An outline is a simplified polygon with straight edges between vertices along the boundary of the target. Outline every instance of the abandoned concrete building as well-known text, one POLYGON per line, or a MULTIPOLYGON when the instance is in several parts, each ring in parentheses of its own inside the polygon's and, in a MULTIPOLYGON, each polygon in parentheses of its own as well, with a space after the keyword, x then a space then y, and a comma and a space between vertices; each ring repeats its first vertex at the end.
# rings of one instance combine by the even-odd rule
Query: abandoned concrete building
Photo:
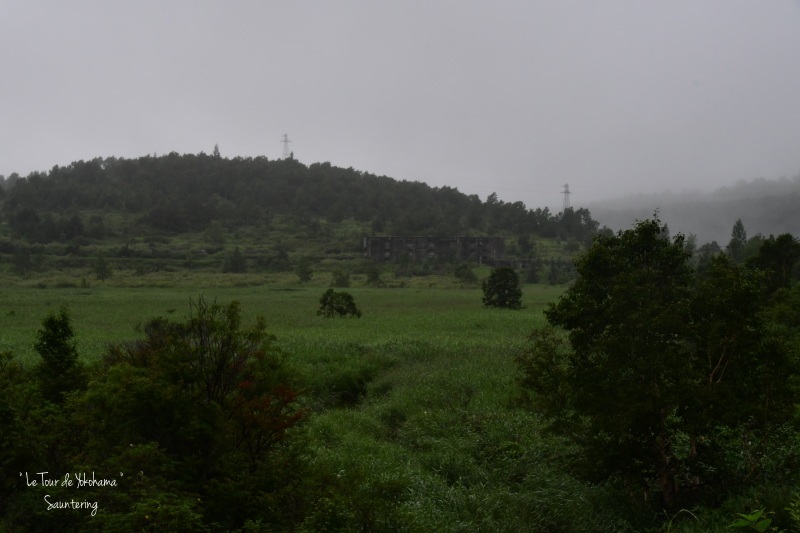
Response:
POLYGON ((363 239, 364 256, 379 262, 395 262, 407 257, 414 262, 421 262, 427 260, 436 260, 450 262, 470 261, 479 264, 494 264, 503 259, 505 249, 504 238, 500 236, 484 237, 471 237, 467 236, 455 237, 415 236, 408 237, 394 236, 370 236, 363 239))

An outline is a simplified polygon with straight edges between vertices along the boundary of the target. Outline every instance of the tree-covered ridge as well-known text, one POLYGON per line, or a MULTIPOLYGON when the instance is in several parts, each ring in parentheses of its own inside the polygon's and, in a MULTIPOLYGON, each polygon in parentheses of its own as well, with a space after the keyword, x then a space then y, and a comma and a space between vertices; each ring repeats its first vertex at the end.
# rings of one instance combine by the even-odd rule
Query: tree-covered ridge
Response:
POLYGON ((111 213, 133 217, 139 230, 173 233, 205 231, 216 222, 228 227, 256 225, 268 221, 275 215, 290 215, 308 220, 321 219, 334 223, 347 219, 369 224, 374 234, 423 235, 493 234, 571 238, 583 242, 597 230, 598 225, 586 209, 568 210, 555 215, 546 208, 529 209, 521 202, 506 203, 493 194, 483 201, 476 195, 468 195, 450 187, 432 187, 420 182, 399 181, 388 177, 333 166, 329 163, 304 164, 294 159, 270 160, 264 157, 224 159, 217 154, 172 154, 162 156, 147 156, 136 159, 110 158, 75 162, 67 166, 56 166, 48 172, 34 172, 23 179, 13 175, 5 181, 2 221, 9 224, 14 234, 31 242, 64 242, 80 237, 101 238, 114 230, 111 213))

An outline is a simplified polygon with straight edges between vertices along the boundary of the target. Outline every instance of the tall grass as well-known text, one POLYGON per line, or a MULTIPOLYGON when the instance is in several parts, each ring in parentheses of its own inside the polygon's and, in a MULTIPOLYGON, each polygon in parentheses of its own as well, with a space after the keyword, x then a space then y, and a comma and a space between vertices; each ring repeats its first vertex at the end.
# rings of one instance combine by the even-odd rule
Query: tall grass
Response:
POLYGON ((286 361, 294 371, 312 415, 298 436, 305 442, 312 479, 307 480, 315 499, 302 527, 306 531, 360 530, 381 531, 560 531, 622 530, 626 527, 598 511, 610 492, 572 479, 565 466, 574 450, 565 442, 543 435, 538 417, 511 405, 516 392, 513 355, 522 347, 530 330, 543 323, 542 309, 560 293, 561 287, 525 286, 522 311, 483 309, 479 288, 347 288, 363 312, 362 319, 325 319, 315 314, 324 283, 307 286, 285 281, 243 287, 196 284, 145 288, 95 284, 90 288, 7 287, 0 289, 0 315, 4 318, 0 350, 10 350, 27 363, 36 360, 31 346, 45 313, 64 305, 70 308, 79 351, 86 362, 98 359, 107 344, 137 337, 135 326, 157 316, 179 319, 187 314, 189 300, 201 294, 208 300, 240 301, 245 325, 262 314, 286 361))

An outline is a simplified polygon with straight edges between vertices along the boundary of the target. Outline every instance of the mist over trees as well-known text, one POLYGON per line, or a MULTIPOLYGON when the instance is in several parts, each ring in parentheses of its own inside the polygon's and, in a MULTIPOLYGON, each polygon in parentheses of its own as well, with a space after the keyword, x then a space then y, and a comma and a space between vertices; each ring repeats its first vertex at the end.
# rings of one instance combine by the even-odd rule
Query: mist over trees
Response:
POLYGON ((730 229, 737 218, 742 220, 750 236, 789 233, 796 235, 800 234, 800 212, 797 208, 800 203, 800 174, 794 177, 771 180, 762 178, 745 181, 707 193, 697 191, 667 192, 659 194, 630 196, 612 200, 593 202, 588 207, 597 221, 615 230, 630 228, 637 220, 647 219, 657 208, 660 217, 673 231, 696 235, 700 244, 713 242, 727 243, 730 236, 730 229))

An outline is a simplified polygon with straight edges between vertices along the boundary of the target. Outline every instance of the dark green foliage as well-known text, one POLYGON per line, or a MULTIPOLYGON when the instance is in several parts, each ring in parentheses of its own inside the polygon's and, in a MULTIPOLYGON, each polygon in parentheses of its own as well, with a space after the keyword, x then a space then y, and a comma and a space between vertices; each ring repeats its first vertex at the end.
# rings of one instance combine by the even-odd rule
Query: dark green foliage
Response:
POLYGON ((291 264, 286 247, 279 243, 279 244, 275 246, 275 255, 268 258, 262 266, 268 270, 278 272, 286 272, 292 270, 291 264))
POLYGON ((42 327, 37 333, 37 339, 34 348, 41 358, 38 368, 38 373, 43 397, 54 403, 60 404, 64 402, 64 393, 81 388, 85 385, 85 377, 82 366, 78 360, 78 355, 69 313, 67 308, 61 308, 58 314, 51 312, 46 316, 42 323, 42 327))
POLYGON ((212 244, 219 245, 224 244, 225 240, 224 229, 222 223, 218 220, 211 220, 209 224, 204 233, 204 238, 207 242, 212 244))
POLYGON ((800 273, 797 267, 800 263, 800 243, 790 234, 782 234, 776 238, 771 236, 762 243, 757 256, 752 258, 747 261, 748 266, 762 271, 767 274, 767 289, 769 293, 773 293, 779 289, 789 287, 792 281, 800 278, 800 273))
POLYGON ((696 269, 698 274, 703 275, 708 272, 715 257, 723 253, 721 248, 715 240, 710 243, 706 243, 700 247, 697 252, 696 269))
MULTIPOLYGON (((521 202, 503 202, 494 193, 483 202, 476 195, 466 195, 451 187, 433 188, 421 182, 402 181, 323 163, 305 165, 294 159, 269 161, 265 158, 224 158, 215 154, 184 154, 171 153, 160 157, 148 156, 135 159, 109 158, 75 162, 66 166, 55 166, 48 173, 37 172, 16 181, 6 192, 4 216, 15 233, 31 242, 68 241, 85 233, 97 238, 109 232, 109 225, 90 221, 88 230, 81 221, 86 212, 107 211, 135 216, 139 223, 169 234, 204 231, 215 221, 231 228, 244 225, 251 226, 267 221, 271 214, 297 215, 334 222, 350 219, 367 224, 372 222, 374 231, 398 234, 466 235, 478 232, 570 238, 584 243, 598 230, 587 209, 569 209, 555 215, 545 208, 529 209, 521 202)), ((219 232, 214 229, 209 236, 210 242, 219 243, 219 232)))
POLYGON ((225 261, 223 267, 223 272, 230 273, 243 273, 247 271, 247 261, 244 255, 237 245, 234 250, 226 254, 225 261))
POLYGON ((551 284, 564 284, 574 279, 576 274, 574 265, 571 260, 560 258, 551 258, 547 267, 547 282, 551 284))
POLYGON ((361 318, 361 311, 357 308, 352 295, 346 292, 337 292, 331 289, 325 291, 320 299, 320 305, 317 314, 327 318, 352 316, 357 318, 361 318))
POLYGON ((33 268, 33 262, 30 254, 28 250, 20 248, 16 248, 12 261, 12 270, 17 274, 21 276, 27 276, 33 268))
POLYGON ((297 404, 298 394, 287 385, 288 376, 283 372, 278 353, 261 317, 252 328, 242 328, 238 302, 227 305, 207 304, 202 298, 196 302, 186 323, 157 319, 146 325, 144 340, 111 348, 105 359, 105 370, 75 406, 86 438, 85 450, 96 457, 104 454, 103 450, 121 450, 105 460, 108 466, 135 472, 141 469, 150 476, 145 485, 158 496, 148 503, 143 494, 130 494, 136 505, 128 510, 125 520, 142 519, 137 510, 149 510, 152 517, 176 522, 182 519, 220 524, 226 529, 241 527, 245 518, 276 518, 282 511, 268 508, 267 501, 278 501, 278 494, 293 477, 278 463, 289 459, 281 445, 289 429, 303 419, 305 413, 297 404))
POLYGON ((524 278, 525 283, 533 283, 533 284, 541 282, 541 276, 539 271, 541 267, 541 261, 537 259, 534 259, 529 262, 524 271, 525 279, 524 278))
POLYGON ((492 307, 514 309, 520 309, 522 293, 518 273, 511 267, 499 267, 492 270, 488 279, 484 280, 482 285, 483 291, 483 305, 487 307, 492 307))
POLYGON ((741 219, 737 219, 733 227, 730 241, 727 247, 727 252, 728 254, 734 262, 738 263, 742 262, 744 248, 747 242, 747 235, 741 219))
POLYGON ((298 260, 295 269, 295 273, 298 277, 298 279, 301 283, 305 283, 311 280, 313 276, 313 272, 311 269, 309 260, 306 256, 301 256, 298 260))
POLYGON ((569 349, 553 329, 533 334, 530 351, 518 358, 524 388, 535 393, 532 404, 558 422, 553 426, 575 436, 585 453, 584 471, 593 479, 620 479, 632 494, 657 493, 666 507, 719 494, 760 474, 773 476, 781 468, 752 457, 765 457, 776 449, 768 437, 791 421, 799 369, 787 343, 770 333, 760 317, 763 306, 761 275, 738 267, 722 255, 713 259, 705 276, 697 282, 681 234, 669 241, 658 219, 640 222, 635 228, 611 237, 602 236, 577 260, 578 280, 546 314, 549 322, 568 331, 569 349))
POLYGON ((93 269, 97 280, 103 281, 112 276, 113 272, 108 262, 102 254, 97 256, 95 260, 93 269))
POLYGON ((29 464, 41 442, 32 442, 30 435, 33 429, 28 425, 32 419, 39 421, 32 413, 36 399, 41 398, 37 394, 37 388, 31 379, 31 373, 15 360, 10 352, 0 352, 0 472, 10 473, 0 477, 0 529, 2 529, 2 519, 6 505, 18 484, 11 472, 17 472, 23 469, 29 464))
POLYGON ((373 286, 382 286, 383 284, 381 277, 381 270, 378 264, 373 261, 369 261, 365 269, 367 278, 367 283, 373 286))
POLYGON ((55 386, 78 366, 68 312, 47 316, 35 344, 43 363, 32 372, 15 363, 8 354, 0 354, 0 469, 7 474, 0 482, 0 529, 16 531, 142 531, 236 531, 248 522, 269 524, 276 530, 291 530, 304 504, 295 487, 306 473, 300 449, 289 438, 290 430, 306 417, 272 338, 266 333, 263 318, 247 329, 241 325, 239 304, 207 304, 202 298, 191 306, 190 316, 184 321, 156 319, 145 325, 143 339, 110 347, 102 363, 93 368, 91 383, 48 401, 43 396, 68 391, 55 386), (15 473, 43 471, 53 478, 85 472, 88 476, 116 480, 117 487, 28 487, 15 473), (97 501, 99 509, 94 517, 87 510, 48 512, 42 499, 48 493, 51 501, 97 501))
MULTIPOLYGON (((248 272, 292 272, 300 255, 306 255, 314 265, 329 257, 348 261, 361 251, 361 237, 369 232, 373 220, 383 234, 434 236, 510 235, 509 251, 530 254, 535 238, 558 238, 581 244, 597 230, 597 224, 585 209, 551 213, 546 209, 529 209, 521 202, 508 203, 491 194, 485 201, 449 187, 433 188, 423 183, 402 181, 324 164, 305 165, 295 160, 270 161, 265 158, 223 158, 210 154, 171 154, 133 159, 111 158, 80 161, 17 180, 4 200, 0 224, 7 226, 9 242, 17 249, 26 249, 37 255, 33 265, 27 265, 21 256, 15 271, 25 276, 44 269, 93 269, 96 255, 101 254, 119 271, 137 270, 140 275, 178 269, 221 269, 227 272, 242 272, 225 244, 235 241, 246 252, 248 272)), ((457 265, 455 249, 432 260, 405 258, 396 270, 397 277, 434 274, 446 275, 457 265)))
POLYGON ((346 288, 350 286, 350 276, 349 272, 340 268, 335 268, 332 274, 332 279, 331 286, 338 288, 346 288))
POLYGON ((465 284, 473 284, 477 283, 478 279, 475 274, 467 263, 463 263, 457 266, 454 272, 455 277, 465 284))

